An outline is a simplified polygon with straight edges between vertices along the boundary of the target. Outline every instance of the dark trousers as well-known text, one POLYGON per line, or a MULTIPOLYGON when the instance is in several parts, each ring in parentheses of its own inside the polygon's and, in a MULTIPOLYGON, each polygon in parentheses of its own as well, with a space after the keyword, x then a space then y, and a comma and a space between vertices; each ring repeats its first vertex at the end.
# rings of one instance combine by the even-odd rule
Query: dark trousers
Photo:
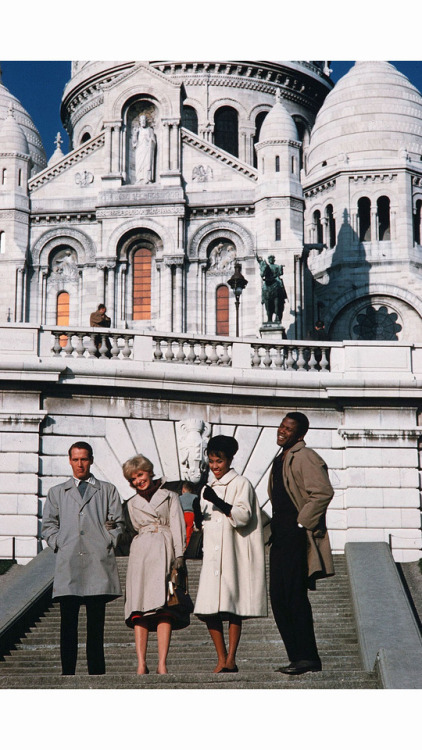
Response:
POLYGON ((75 675, 78 645, 78 622, 80 606, 85 603, 87 619, 86 651, 88 674, 105 674, 104 641, 105 607, 106 599, 101 596, 89 596, 85 597, 67 596, 60 599, 61 624, 60 629, 60 650, 63 675, 75 675))
POLYGON ((311 606, 308 598, 307 579, 307 543, 306 530, 295 525, 283 530, 274 527, 272 522, 273 539, 270 551, 270 599, 275 620, 286 649, 290 661, 294 662, 302 660, 319 661, 319 657, 315 639, 311 606))

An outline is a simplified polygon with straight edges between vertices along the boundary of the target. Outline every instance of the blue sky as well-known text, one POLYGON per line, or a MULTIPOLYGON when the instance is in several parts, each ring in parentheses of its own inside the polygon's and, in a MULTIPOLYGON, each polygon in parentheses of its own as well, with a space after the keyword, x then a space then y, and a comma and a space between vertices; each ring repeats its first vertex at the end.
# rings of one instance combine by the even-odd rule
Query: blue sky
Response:
MULTIPOLYGON (((68 150, 68 137, 62 125, 60 117, 60 107, 63 90, 70 77, 71 64, 67 61, 1 61, 2 82, 19 100, 31 116, 40 133, 48 159, 55 150, 54 142, 58 131, 62 136, 63 140, 62 149, 65 154, 68 150)), ((392 61, 395 66, 422 92, 422 61, 392 61)), ((332 70, 332 78, 335 82, 349 70, 354 62, 340 61, 333 61, 330 66, 332 70)))

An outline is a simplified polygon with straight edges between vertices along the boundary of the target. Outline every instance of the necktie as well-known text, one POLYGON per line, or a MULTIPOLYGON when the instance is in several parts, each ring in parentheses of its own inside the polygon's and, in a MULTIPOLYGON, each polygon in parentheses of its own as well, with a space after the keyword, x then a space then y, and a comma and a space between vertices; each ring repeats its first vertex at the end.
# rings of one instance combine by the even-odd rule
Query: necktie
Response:
POLYGON ((83 497, 84 497, 85 492, 88 484, 89 483, 85 481, 81 481, 78 485, 78 490, 82 498, 83 497))

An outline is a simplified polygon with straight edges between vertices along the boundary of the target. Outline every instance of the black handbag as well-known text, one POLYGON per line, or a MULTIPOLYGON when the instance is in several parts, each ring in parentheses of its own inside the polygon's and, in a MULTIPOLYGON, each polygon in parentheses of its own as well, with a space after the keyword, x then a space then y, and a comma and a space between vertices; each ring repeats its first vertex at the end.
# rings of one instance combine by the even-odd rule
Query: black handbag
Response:
POLYGON ((185 559, 203 559, 203 531, 194 529, 191 535, 190 540, 184 555, 185 559))
POLYGON ((189 615, 193 612, 194 606, 191 598, 188 592, 188 578, 186 573, 179 569, 173 568, 170 575, 170 579, 168 583, 168 589, 167 606, 171 608, 172 612, 177 613, 183 616, 189 615))

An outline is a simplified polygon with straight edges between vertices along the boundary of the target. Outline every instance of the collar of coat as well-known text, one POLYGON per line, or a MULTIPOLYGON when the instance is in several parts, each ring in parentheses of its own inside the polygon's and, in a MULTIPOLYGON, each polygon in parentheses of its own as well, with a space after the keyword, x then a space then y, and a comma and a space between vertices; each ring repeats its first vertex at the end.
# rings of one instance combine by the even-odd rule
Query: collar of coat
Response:
MULTIPOLYGON (((156 510, 169 496, 171 490, 166 489, 161 486, 154 494, 149 502, 137 493, 129 499, 132 503, 133 506, 138 508, 144 512, 147 512, 155 516, 157 515, 156 510)), ((162 485, 166 478, 161 478, 162 485)))
POLYGON ((100 482, 92 475, 90 475, 90 480, 87 485, 83 498, 80 493, 72 476, 68 481, 64 483, 64 489, 75 502, 81 507, 85 505, 98 490, 100 490, 101 486, 100 482))
POLYGON ((306 447, 306 444, 304 440, 300 440, 292 446, 293 447, 288 450, 286 457, 283 462, 284 466, 286 466, 291 463, 294 457, 295 452, 296 453, 305 447, 306 447))
POLYGON ((214 477, 212 481, 210 482, 209 483, 211 487, 215 485, 228 485, 234 478, 238 476, 237 472, 232 468, 225 474, 225 475, 218 480, 214 477))

